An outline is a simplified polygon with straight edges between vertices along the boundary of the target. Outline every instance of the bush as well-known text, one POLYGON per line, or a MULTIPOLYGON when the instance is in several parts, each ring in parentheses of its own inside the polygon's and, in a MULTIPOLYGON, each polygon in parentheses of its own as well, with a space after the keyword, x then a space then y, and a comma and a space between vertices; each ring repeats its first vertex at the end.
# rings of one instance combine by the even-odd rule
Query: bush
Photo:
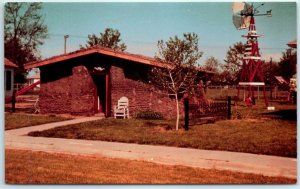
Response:
POLYGON ((158 120, 163 119, 163 115, 161 113, 152 111, 153 110, 145 110, 147 111, 142 111, 137 113, 136 118, 140 119, 153 120, 158 120))
POLYGON ((231 112, 233 118, 238 119, 243 119, 243 117, 241 113, 242 112, 237 111, 235 112, 231 112))

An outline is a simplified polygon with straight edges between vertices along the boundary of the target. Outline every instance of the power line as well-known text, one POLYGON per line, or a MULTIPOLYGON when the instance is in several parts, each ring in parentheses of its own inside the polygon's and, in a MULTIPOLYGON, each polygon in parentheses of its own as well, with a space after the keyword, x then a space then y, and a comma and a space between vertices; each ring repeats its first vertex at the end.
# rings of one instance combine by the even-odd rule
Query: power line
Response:
MULTIPOLYGON (((207 46, 203 45, 205 46, 200 45, 200 48, 204 48, 217 49, 222 49, 226 48, 226 49, 230 47, 228 46, 209 46, 209 45, 207 46)), ((156 42, 142 41, 124 40, 131 43, 146 44, 153 44, 155 43, 156 45, 156 42)), ((76 38, 88 39, 88 36, 84 36, 78 35, 69 34, 69 37, 76 38)), ((287 48, 281 47, 262 47, 259 49, 275 49, 273 50, 279 49, 283 49, 283 50, 287 48)), ((59 37, 63 37, 66 35, 64 34, 48 34, 50 36, 59 37)))
MULTIPOLYGON (((69 34, 69 37, 80 38, 86 38, 87 40, 88 36, 85 36, 75 35, 69 34)), ((64 37, 66 35, 64 34, 47 34, 50 36, 60 37, 64 37)))

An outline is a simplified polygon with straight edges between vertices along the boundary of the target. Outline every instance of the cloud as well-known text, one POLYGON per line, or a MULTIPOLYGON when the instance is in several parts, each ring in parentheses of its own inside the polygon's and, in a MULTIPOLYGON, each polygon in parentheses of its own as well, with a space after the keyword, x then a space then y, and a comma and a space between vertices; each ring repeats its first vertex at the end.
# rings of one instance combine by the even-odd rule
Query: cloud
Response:
POLYGON ((131 53, 138 54, 146 56, 154 57, 157 50, 157 48, 156 43, 140 43, 130 42, 125 44, 128 46, 126 51, 131 53))
POLYGON ((272 58, 273 61, 280 61, 281 56, 282 58, 282 53, 266 53, 262 54, 262 60, 268 61, 272 58))

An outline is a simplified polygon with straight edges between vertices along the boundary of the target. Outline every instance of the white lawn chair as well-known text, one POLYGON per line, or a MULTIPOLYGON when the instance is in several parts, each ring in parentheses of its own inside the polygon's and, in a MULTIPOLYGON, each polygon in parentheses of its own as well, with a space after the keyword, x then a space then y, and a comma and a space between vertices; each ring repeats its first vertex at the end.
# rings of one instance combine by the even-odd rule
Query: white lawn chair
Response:
POLYGON ((129 105, 128 98, 123 96, 124 97, 122 97, 118 100, 118 104, 114 106, 114 118, 121 117, 124 119, 127 118, 129 118, 129 108, 128 110, 129 105))

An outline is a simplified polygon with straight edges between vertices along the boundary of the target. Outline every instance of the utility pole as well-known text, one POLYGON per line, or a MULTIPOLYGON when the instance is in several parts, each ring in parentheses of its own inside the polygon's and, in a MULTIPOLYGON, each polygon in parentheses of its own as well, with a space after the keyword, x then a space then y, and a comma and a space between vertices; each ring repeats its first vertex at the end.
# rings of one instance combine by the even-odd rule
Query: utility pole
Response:
POLYGON ((64 35, 64 54, 66 54, 66 43, 67 39, 69 36, 70 35, 64 35))
POLYGON ((270 89, 270 99, 272 99, 272 81, 273 77, 272 72, 272 56, 270 59, 270 71, 269 75, 270 89))

